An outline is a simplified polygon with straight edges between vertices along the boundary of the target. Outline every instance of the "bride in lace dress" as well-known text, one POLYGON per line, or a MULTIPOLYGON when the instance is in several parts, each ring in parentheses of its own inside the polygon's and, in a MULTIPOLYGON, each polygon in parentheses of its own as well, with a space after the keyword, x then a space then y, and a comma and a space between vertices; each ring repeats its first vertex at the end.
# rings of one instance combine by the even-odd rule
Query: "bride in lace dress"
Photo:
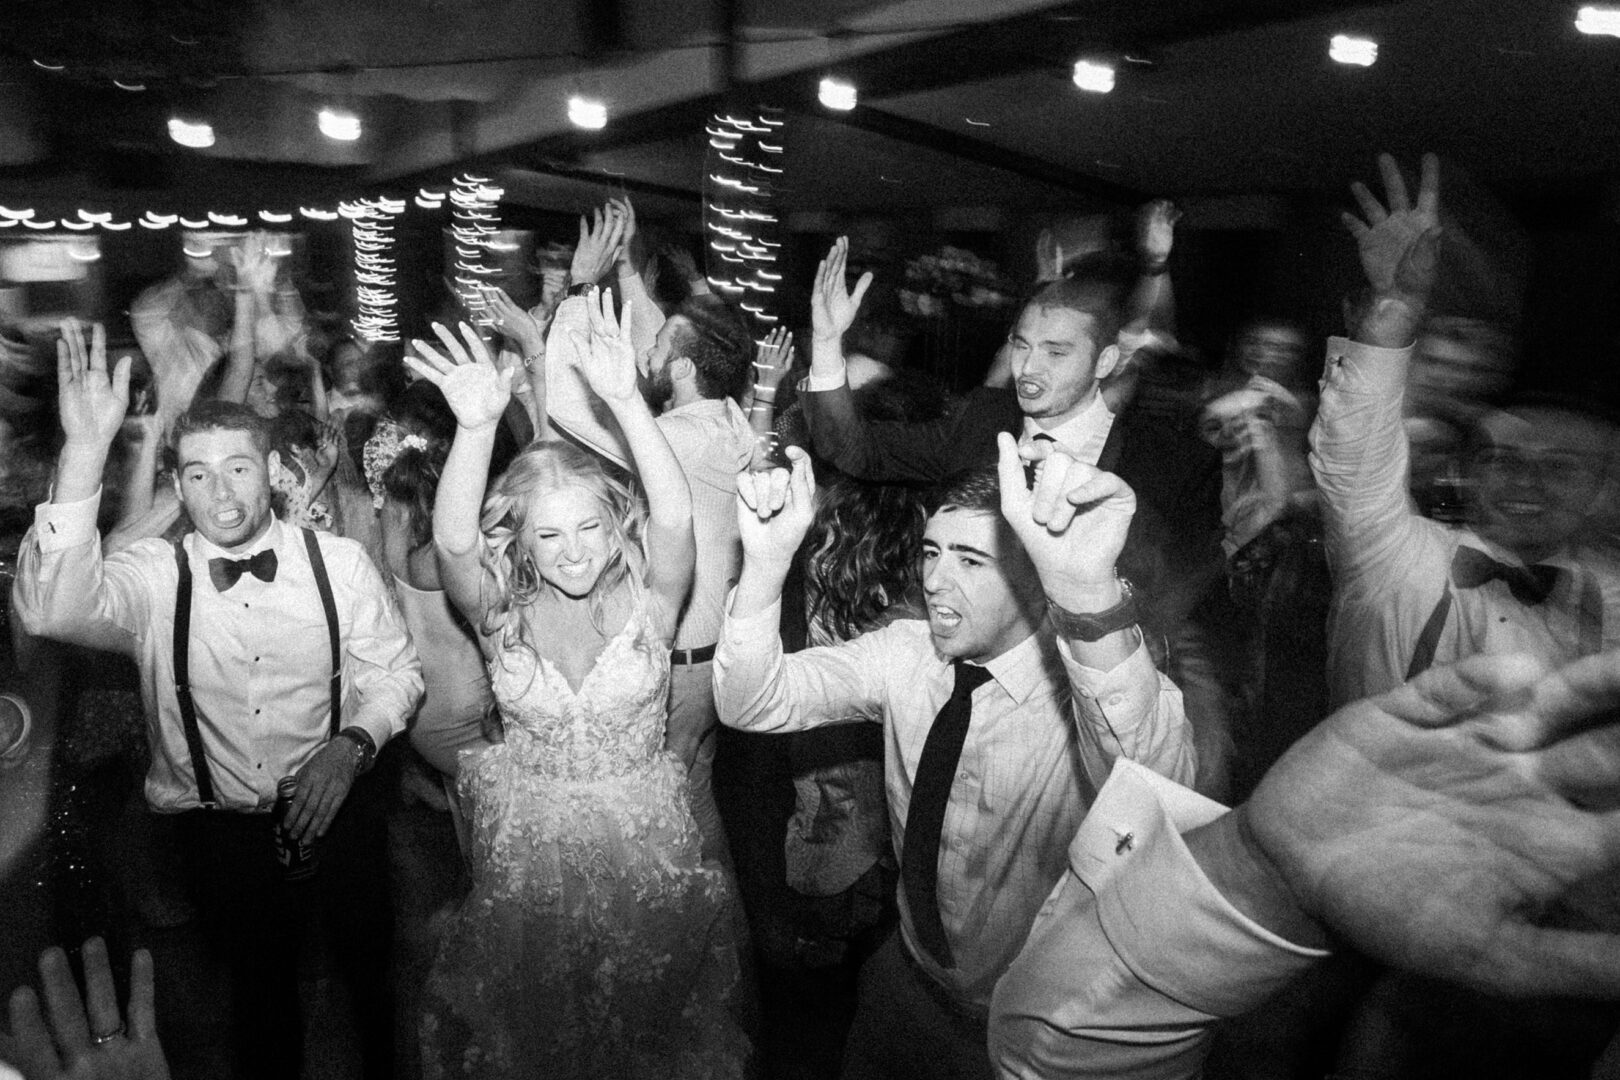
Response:
POLYGON ((638 390, 626 312, 620 325, 605 294, 599 308, 592 302, 585 377, 622 427, 647 493, 645 506, 586 452, 561 441, 535 443, 515 460, 479 505, 497 426, 510 398, 512 371, 498 371, 474 332, 463 324, 464 345, 436 324, 446 355, 419 342, 409 365, 441 388, 459 423, 433 510, 442 579, 452 600, 478 630, 505 728, 505 742, 462 755, 458 788, 470 823, 474 888, 446 931, 427 987, 422 1036, 427 1077, 577 1077, 664 1080, 741 1077, 749 1046, 730 1013, 739 976, 728 887, 719 867, 701 861, 700 837, 690 811, 684 768, 663 748, 671 638, 690 583, 694 557, 690 497, 684 477, 638 390))

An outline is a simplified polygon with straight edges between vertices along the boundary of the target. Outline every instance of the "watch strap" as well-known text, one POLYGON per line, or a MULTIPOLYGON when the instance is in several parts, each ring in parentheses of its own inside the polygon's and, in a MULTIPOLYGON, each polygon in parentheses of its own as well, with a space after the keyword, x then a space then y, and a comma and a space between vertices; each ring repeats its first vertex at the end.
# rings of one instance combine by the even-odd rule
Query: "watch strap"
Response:
POLYGON ((336 737, 351 741, 358 749, 360 754, 356 767, 357 776, 369 771, 376 758, 377 749, 371 735, 363 729, 352 725, 339 731, 336 737))
POLYGON ((1118 603, 1102 611, 1093 613, 1077 613, 1069 611, 1048 599, 1048 616, 1054 629, 1060 636, 1091 643, 1140 623, 1139 610, 1134 590, 1128 581, 1120 579, 1122 596, 1118 603))

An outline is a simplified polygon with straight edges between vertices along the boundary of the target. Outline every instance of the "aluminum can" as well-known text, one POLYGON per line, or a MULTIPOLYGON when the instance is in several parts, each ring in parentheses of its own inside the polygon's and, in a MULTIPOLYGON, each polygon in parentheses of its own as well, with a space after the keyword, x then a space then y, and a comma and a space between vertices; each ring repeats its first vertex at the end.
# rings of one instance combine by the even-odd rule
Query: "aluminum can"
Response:
POLYGON ((300 881, 312 878, 318 867, 318 854, 313 840, 302 842, 293 835, 287 820, 289 811, 298 786, 297 777, 288 775, 277 782, 277 796, 271 815, 276 856, 288 881, 300 881))

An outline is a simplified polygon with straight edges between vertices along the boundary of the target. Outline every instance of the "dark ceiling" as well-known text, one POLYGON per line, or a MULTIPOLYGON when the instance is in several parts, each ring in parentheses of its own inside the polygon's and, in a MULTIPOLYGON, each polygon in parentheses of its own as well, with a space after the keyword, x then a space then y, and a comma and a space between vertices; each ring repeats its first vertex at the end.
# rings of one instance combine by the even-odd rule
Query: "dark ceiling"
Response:
POLYGON ((691 209, 702 191, 703 119, 720 104, 745 98, 790 110, 785 203, 793 211, 1007 208, 1046 210, 1120 204, 1159 192, 1186 198, 1339 190, 1347 176, 1364 174, 1375 150, 1437 150, 1508 195, 1577 196, 1592 213, 1613 215, 1620 154, 1613 103, 1620 99, 1620 39, 1578 34, 1573 3, 1526 0, 1408 0, 1355 6, 1330 0, 987 0, 620 0, 551 5, 519 0, 12 0, 0 14, 0 203, 29 199, 49 213, 89 204, 112 210, 248 210, 440 183, 463 167, 497 171, 516 201, 566 211, 590 200, 602 180, 638 192, 653 211, 691 209), (354 109, 366 127, 358 143, 336 143, 316 133, 314 111, 326 103, 354 109), (179 113, 211 121, 218 140, 209 150, 184 150, 167 139, 166 118, 179 113), (1348 31, 1378 41, 1378 62, 1368 69, 1329 61, 1328 37, 1348 31), (1120 69, 1112 94, 1085 94, 1068 81, 1074 59, 1107 59, 1120 69), (815 83, 830 70, 857 84, 862 105, 841 115, 816 104, 815 83), (602 97, 611 115, 605 131, 579 132, 564 116, 570 92, 602 97))

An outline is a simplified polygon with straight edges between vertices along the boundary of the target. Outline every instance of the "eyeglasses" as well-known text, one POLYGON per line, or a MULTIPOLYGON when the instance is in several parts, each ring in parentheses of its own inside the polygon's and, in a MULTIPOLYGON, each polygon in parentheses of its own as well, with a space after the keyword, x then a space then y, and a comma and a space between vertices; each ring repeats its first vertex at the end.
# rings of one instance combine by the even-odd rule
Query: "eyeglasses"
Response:
POLYGON ((1529 478, 1535 481, 1566 486, 1597 487, 1603 479, 1603 470, 1598 463, 1578 455, 1558 451, 1537 453, 1531 453, 1512 448, 1490 447, 1479 452, 1475 457, 1475 463, 1481 469, 1504 475, 1529 478))

